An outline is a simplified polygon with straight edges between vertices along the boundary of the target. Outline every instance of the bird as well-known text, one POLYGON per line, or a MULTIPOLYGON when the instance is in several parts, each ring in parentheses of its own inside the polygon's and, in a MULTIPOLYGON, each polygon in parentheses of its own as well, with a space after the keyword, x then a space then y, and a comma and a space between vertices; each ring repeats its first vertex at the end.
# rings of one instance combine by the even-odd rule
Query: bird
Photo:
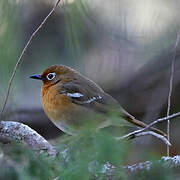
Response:
MULTIPOLYGON (((89 125, 96 130, 115 125, 116 126, 122 125, 124 121, 134 126, 142 128, 145 128, 147 125, 141 121, 136 119, 135 117, 122 108, 122 107, 117 100, 107 93, 98 85, 87 77, 81 74, 77 71, 67 66, 63 65, 53 65, 44 70, 42 74, 35 74, 30 76, 30 78, 40 80, 42 81, 41 94, 41 101, 44 111, 47 116, 55 125, 58 128, 65 133, 70 135, 74 135, 89 125), (114 123, 110 118, 106 118, 110 111, 118 113, 120 118, 119 122, 114 123)), ((161 135, 166 136, 164 132, 156 128, 152 127, 149 129, 161 135)))

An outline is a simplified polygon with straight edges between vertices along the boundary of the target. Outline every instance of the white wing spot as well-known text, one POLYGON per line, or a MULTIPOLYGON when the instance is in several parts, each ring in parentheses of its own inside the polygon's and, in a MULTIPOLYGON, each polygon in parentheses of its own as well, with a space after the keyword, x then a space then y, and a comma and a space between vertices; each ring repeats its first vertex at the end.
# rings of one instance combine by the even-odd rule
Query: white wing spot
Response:
POLYGON ((70 97, 78 98, 83 96, 83 94, 79 93, 67 93, 66 95, 70 97))
MULTIPOLYGON (((66 93, 66 95, 72 98, 79 98, 85 96, 83 94, 79 93, 66 93)), ((94 96, 88 100, 83 102, 84 103, 90 103, 96 100, 102 99, 102 96, 98 95, 100 96, 94 96)))
POLYGON ((84 102, 86 103, 90 103, 96 100, 101 99, 103 98, 100 96, 96 96, 98 97, 93 97, 90 99, 84 102))

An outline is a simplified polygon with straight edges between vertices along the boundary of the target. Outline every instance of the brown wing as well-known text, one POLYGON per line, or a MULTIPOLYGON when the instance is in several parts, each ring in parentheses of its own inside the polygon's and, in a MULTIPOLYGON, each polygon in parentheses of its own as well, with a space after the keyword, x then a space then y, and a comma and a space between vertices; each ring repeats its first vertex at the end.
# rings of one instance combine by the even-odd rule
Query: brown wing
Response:
MULTIPOLYGON (((99 87, 96 84, 96 87, 92 86, 83 86, 81 85, 77 82, 67 82, 69 83, 64 83, 59 91, 60 94, 63 94, 69 97, 73 103, 77 104, 78 105, 82 105, 88 108, 90 108, 97 112, 106 113, 113 109, 117 110, 120 114, 121 117, 123 117, 130 123, 143 128, 147 126, 146 124, 138 120, 122 108, 118 102, 112 97, 106 93, 99 87)), ((164 136, 166 136, 166 134, 160 130, 152 127, 152 128, 149 129, 155 132, 164 136)))
POLYGON ((97 89, 96 87, 94 91, 94 88, 89 86, 88 88, 84 87, 83 87, 77 83, 71 82, 67 82, 69 83, 64 83, 59 91, 60 94, 63 94, 69 97, 73 103, 85 106, 85 107, 93 109, 94 111, 103 112, 108 112, 108 109, 112 106, 120 107, 117 101, 109 95, 105 93, 104 92, 102 89, 97 89))

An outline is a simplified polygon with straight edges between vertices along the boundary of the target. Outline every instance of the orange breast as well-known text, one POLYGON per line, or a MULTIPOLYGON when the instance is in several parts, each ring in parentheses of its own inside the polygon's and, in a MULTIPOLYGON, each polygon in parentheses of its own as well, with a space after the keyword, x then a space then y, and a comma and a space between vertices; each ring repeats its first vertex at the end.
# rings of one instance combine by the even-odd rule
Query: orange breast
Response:
POLYGON ((49 86, 51 87, 42 86, 41 94, 41 98, 42 104, 44 111, 48 117, 58 128, 67 133, 72 135, 73 134, 77 133, 77 131, 83 127, 84 119, 86 119, 81 117, 88 115, 87 114, 87 108, 83 108, 71 102, 71 101, 67 96, 60 94, 59 93, 56 88, 56 86, 49 86))
POLYGON ((59 94, 54 86, 53 86, 46 88, 47 87, 42 87, 41 97, 42 105, 46 114, 50 119, 50 120, 55 121, 60 121, 60 120, 65 118, 64 116, 68 115, 68 113, 72 107, 70 106, 72 106, 70 101, 66 96, 59 94))
POLYGON ((41 95, 41 99, 43 108, 46 114, 51 121, 60 129, 65 132, 69 134, 74 134, 81 129, 82 129, 88 125, 90 125, 93 127, 97 127, 104 122, 104 118, 100 118, 98 122, 95 117, 94 119, 93 117, 93 121, 89 119, 89 115, 90 116, 94 115, 94 111, 88 108, 72 103, 70 99, 65 95, 60 94, 57 90, 56 88, 58 87, 54 86, 49 86, 51 87, 42 86, 41 95))

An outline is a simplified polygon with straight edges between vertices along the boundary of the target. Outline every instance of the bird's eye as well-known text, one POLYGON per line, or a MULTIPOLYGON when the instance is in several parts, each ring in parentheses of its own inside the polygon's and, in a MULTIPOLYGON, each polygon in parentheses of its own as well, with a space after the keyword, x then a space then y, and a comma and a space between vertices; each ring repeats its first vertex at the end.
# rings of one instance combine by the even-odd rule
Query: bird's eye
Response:
POLYGON ((48 75, 46 76, 48 80, 53 80, 55 78, 56 74, 57 73, 48 73, 50 74, 46 74, 48 75))

